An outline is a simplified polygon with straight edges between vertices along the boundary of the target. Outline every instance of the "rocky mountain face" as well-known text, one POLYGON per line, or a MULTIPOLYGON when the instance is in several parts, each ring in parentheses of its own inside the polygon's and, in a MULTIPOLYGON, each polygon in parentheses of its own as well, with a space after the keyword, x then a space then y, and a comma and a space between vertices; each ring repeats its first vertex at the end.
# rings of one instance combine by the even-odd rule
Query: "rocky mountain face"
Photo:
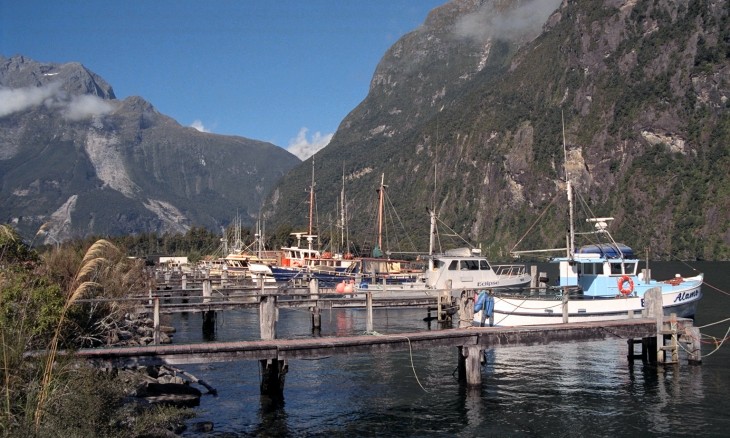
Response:
MULTIPOLYGON (((453 0, 432 11, 423 25, 391 46, 376 69, 367 98, 344 119, 330 144, 281 180, 267 202, 266 212, 273 223, 304 226, 308 213, 302 206, 302 192, 315 172, 319 234, 324 235, 334 221, 344 174, 349 235, 366 241, 374 228, 375 191, 384 175, 389 200, 397 209, 399 221, 423 251, 429 238, 427 208, 435 208, 442 223, 474 244, 481 244, 494 259, 505 258, 510 250, 564 246, 567 225, 565 191, 566 174, 576 189, 576 209, 581 217, 613 216, 612 235, 654 258, 730 259, 730 62, 730 26, 728 1, 689 0, 453 0)), ((577 229, 585 228, 584 218, 577 229)))
POLYGON ((90 235, 114 235, 143 232, 183 232, 191 226, 204 226, 216 230, 240 214, 244 222, 252 223, 258 213, 263 198, 278 179, 301 161, 297 157, 274 145, 245 138, 204 133, 180 125, 138 96, 117 100, 110 85, 79 63, 47 64, 18 56, 0 59, 0 220, 14 225, 24 236, 48 243, 90 235))

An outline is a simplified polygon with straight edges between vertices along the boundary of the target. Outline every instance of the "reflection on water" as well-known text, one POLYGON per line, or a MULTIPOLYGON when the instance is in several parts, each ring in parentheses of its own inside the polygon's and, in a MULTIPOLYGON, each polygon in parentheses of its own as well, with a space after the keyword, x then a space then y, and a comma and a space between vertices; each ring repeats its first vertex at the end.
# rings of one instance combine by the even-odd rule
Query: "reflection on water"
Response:
MULTIPOLYGON (((485 350, 482 387, 470 390, 456 381, 457 351, 448 348, 328 357, 317 360, 290 360, 283 400, 269 400, 259 395, 260 380, 257 360, 185 366, 186 370, 218 388, 218 397, 204 396, 192 422, 213 421, 215 430, 208 436, 320 436, 331 435, 442 436, 452 434, 462 436, 725 436, 730 426, 730 417, 725 408, 730 379, 727 368, 730 352, 726 349, 706 358, 701 366, 689 366, 683 354, 680 366, 657 367, 636 362, 629 367, 626 340, 617 338, 606 341, 530 347, 496 348, 485 350)), ((215 334, 217 340, 258 339, 257 310, 220 313, 216 319, 215 334)), ((375 330, 382 334, 428 329, 424 309, 375 310, 375 330)), ((350 309, 323 311, 321 336, 360 334, 365 330, 365 311, 350 309)), ((311 315, 305 311, 282 308, 277 328, 280 337, 311 337, 311 315)), ((730 317, 730 297, 705 288, 696 326, 730 317)), ((170 323, 178 328, 174 341, 204 342, 201 315, 175 315, 170 323)), ((704 272, 715 287, 730 291, 730 281, 725 273, 728 264, 705 264, 704 272)), ((727 324, 703 329, 719 337, 727 331, 727 324)), ((653 271, 682 272, 681 266, 654 266, 653 271)), ((703 354, 709 353, 711 345, 704 345, 703 354)))

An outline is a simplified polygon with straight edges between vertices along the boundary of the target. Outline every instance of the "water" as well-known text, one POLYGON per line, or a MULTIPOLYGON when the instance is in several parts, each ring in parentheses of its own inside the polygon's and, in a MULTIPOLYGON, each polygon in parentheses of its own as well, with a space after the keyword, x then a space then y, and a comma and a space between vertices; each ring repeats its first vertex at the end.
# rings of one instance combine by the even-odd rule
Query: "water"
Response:
MULTIPOLYGON (((258 362, 248 361, 187 365, 185 369, 218 389, 218 396, 205 395, 197 409, 198 417, 188 422, 212 421, 215 429, 206 436, 445 436, 695 436, 727 436, 730 425, 730 415, 725 407, 730 389, 729 344, 713 354, 714 344, 703 344, 703 365, 688 366, 684 354, 678 367, 655 368, 638 362, 628 365, 625 339, 549 346, 488 349, 481 388, 469 391, 456 380, 457 349, 449 348, 332 357, 315 360, 290 360, 282 404, 260 396, 258 362)), ((705 273, 707 283, 695 323, 698 327, 730 317, 730 275, 730 263, 693 263, 694 267, 705 273)), ((384 334, 428 329, 424 309, 375 310, 375 330, 384 334)), ((224 312, 218 316, 215 340, 258 339, 257 311, 224 312)), ((364 310, 336 309, 322 314, 322 336, 358 334, 365 330, 364 310)), ((310 314, 303 310, 281 309, 277 331, 280 338, 312 337, 310 314)), ((200 314, 172 316, 171 323, 177 327, 176 342, 204 342, 200 314)), ((689 276, 694 272, 681 263, 656 263, 651 266, 655 278, 669 278, 676 272, 689 276)), ((702 333, 724 338, 730 321, 702 329, 702 333)))

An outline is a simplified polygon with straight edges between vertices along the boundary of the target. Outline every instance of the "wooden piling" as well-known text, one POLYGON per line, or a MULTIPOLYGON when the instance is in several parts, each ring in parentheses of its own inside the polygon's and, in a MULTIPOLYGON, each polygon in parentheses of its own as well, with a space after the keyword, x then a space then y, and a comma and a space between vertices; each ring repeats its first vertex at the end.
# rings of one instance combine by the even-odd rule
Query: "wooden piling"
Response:
POLYGON ((474 292, 470 290, 462 290, 460 295, 459 308, 459 328, 465 328, 473 326, 474 310, 474 292))
MULTIPOLYGON (((260 390, 262 394, 275 398, 279 398, 283 397, 283 393, 285 378, 288 368, 287 360, 271 359, 260 360, 261 376, 260 390)), ((262 295, 259 308, 260 324, 260 336, 262 340, 272 340, 276 338, 276 322, 277 318, 276 295, 262 295)))
POLYGON ((203 302, 206 303, 210 302, 210 299, 212 295, 212 290, 211 279, 207 276, 203 281, 202 285, 203 287, 202 288, 203 302))
POLYGON ((655 357, 657 362, 664 362, 664 353, 662 349, 663 345, 663 336, 662 332, 663 328, 663 306, 661 292, 661 288, 655 287, 645 291, 644 298, 645 306, 643 312, 647 318, 654 318, 656 321, 656 334, 655 341, 653 342, 655 350, 649 353, 653 359, 655 357), (662 342, 658 342, 661 338, 662 342))
POLYGON ((373 301, 372 292, 368 291, 366 294, 366 332, 369 333, 373 332, 374 328, 373 327, 373 301))
POLYGON ((688 353, 688 362, 691 364, 701 364, 702 361, 701 356, 701 338, 700 329, 697 327, 685 327, 685 332, 684 336, 687 347, 688 353))
POLYGON ((155 297, 154 300, 153 323, 153 341, 154 345, 160 345, 160 302, 159 297, 155 297))
POLYGON ((277 311, 276 306, 276 295, 265 295, 261 297, 259 309, 260 325, 260 338, 263 340, 272 340, 276 338, 276 315, 277 311))
POLYGON ((532 289, 536 288, 538 283, 538 277, 537 266, 535 265, 531 265, 530 268, 530 277, 531 275, 530 288, 532 289))
POLYGON ((186 288, 187 290, 187 275, 184 273, 183 272, 181 279, 181 289, 185 290, 186 288))
POLYGON ((459 380, 466 383, 467 386, 472 387, 481 385, 481 358, 483 354, 483 350, 477 345, 470 345, 466 346, 458 347, 459 355, 459 363, 457 367, 459 374, 459 380))
POLYGON ((563 288, 562 295, 562 317, 563 323, 568 323, 569 321, 568 302, 569 304, 569 292, 567 288, 563 288))
POLYGON ((310 295, 311 299, 315 301, 315 305, 311 308, 312 316, 312 327, 315 331, 321 329, 321 315, 318 301, 319 297, 319 285, 317 279, 311 279, 309 286, 310 295))

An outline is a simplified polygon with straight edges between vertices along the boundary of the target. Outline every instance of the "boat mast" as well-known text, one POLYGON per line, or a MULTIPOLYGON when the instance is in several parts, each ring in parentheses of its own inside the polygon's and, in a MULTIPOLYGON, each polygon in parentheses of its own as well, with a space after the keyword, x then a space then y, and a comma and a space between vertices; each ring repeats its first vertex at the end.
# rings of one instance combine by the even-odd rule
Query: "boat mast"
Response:
POLYGON ((437 165, 438 164, 434 163, 434 192, 432 198, 432 207, 430 211, 430 222, 429 245, 429 271, 433 270, 434 266, 433 256, 434 252, 435 243, 436 223, 436 195, 437 185, 436 181, 437 171, 437 165))
POLYGON ((382 252, 383 245, 382 247, 382 230, 383 214, 384 194, 384 190, 386 186, 384 184, 384 172, 381 176, 381 182, 379 190, 379 198, 378 221, 378 246, 382 252))
POLYGON ((345 247, 343 251, 343 255, 348 252, 349 248, 345 246, 345 217, 345 173, 344 164, 343 162, 342 179, 342 186, 340 200, 340 221, 341 229, 340 227, 341 235, 341 239, 340 241, 342 246, 345 247))
POLYGON ((573 257, 574 253, 574 238, 575 240, 574 222, 573 199, 571 182, 569 177, 567 163, 567 151, 565 135, 565 129, 563 113, 561 112, 564 158, 564 166, 569 214, 569 234, 567 244, 567 257, 573 257))
POLYGON ((309 212, 309 223, 308 234, 307 238, 309 251, 313 249, 313 217, 314 195, 314 189, 315 185, 314 174, 314 157, 312 157, 312 172, 310 189, 309 212))

